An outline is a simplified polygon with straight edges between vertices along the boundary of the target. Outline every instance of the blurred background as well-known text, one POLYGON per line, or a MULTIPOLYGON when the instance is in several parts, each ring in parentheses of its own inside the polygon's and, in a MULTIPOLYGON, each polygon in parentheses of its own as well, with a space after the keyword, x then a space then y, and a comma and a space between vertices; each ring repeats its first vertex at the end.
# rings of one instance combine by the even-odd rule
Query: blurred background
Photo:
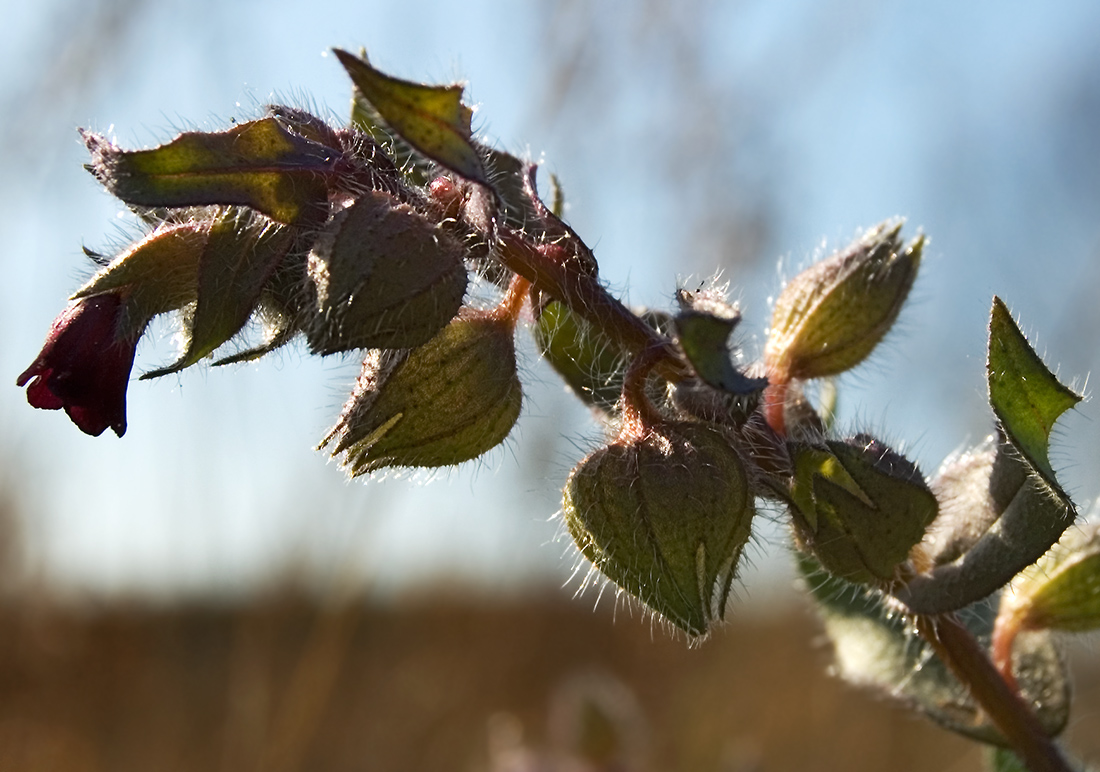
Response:
MULTIPOLYGON (((359 368, 353 358, 316 359, 293 345, 260 362, 130 384, 126 438, 83 436, 62 414, 31 410, 13 380, 36 356, 51 321, 92 268, 80 248, 111 252, 137 236, 134 220, 86 172, 76 126, 105 133, 126 148, 153 147, 183 130, 220 130, 280 101, 346 121, 351 88, 330 47, 366 48, 375 66, 400 77, 435 82, 464 81, 484 141, 542 162, 564 184, 570 223, 595 250, 604 278, 633 304, 669 307, 674 290, 721 274, 742 304, 745 355, 759 354, 773 298, 786 277, 884 218, 906 216, 906 234, 931 237, 920 278, 899 325, 869 363, 840 381, 840 427, 876 432, 932 473, 950 451, 981 440, 991 428, 984 383, 985 326, 993 294, 1001 295, 1061 377, 1084 389, 1100 352, 1100 6, 1083 0, 1058 3, 830 0, 433 2, 222 3, 212 0, 5 0, 0 65, 0 223, 3 227, 0 370, 12 385, 0 391, 0 441, 4 588, 14 604, 10 681, 43 706, 92 671, 143 673, 133 701, 109 679, 84 682, 91 706, 99 688, 135 713, 115 722, 73 706, 68 741, 90 769, 177 768, 472 769, 511 757, 520 723, 543 728, 556 693, 569 693, 570 650, 597 652, 602 669, 620 662, 639 714, 677 717, 656 734, 655 769, 800 769, 797 757, 786 768, 763 730, 735 726, 763 714, 777 725, 871 707, 867 701, 805 705, 805 683, 738 718, 709 707, 690 721, 691 687, 711 689, 715 662, 745 663, 753 641, 774 654, 776 677, 816 679, 827 695, 847 694, 826 680, 793 591, 781 526, 762 523, 732 626, 697 653, 626 613, 609 597, 572 602, 574 558, 553 517, 567 470, 601 439, 588 414, 527 349, 525 414, 506 446, 455 471, 352 483, 311 449, 332 424, 359 368), (529 688, 513 709, 480 681, 482 703, 412 704, 413 735, 458 732, 470 745, 410 760, 369 763, 393 732, 348 762, 310 757, 335 725, 323 722, 341 662, 373 661, 363 629, 377 630, 409 672, 392 689, 406 697, 441 673, 481 672, 452 660, 456 649, 485 654, 513 634, 529 654, 506 667, 529 688), (177 767, 140 754, 104 757, 105 737, 130 736, 144 701, 189 690, 162 751, 177 767), (217 736, 215 755, 169 752, 217 736), (799 671, 778 658, 788 631, 799 671), (193 707, 218 733, 187 723, 193 707), (271 751, 271 737, 289 737, 290 751, 271 751)), ((1051 458, 1083 510, 1100 493, 1095 403, 1087 402, 1061 420, 1051 458)), ((140 345, 135 373, 175 360, 176 346, 168 319, 140 345)), ((895 740, 867 767, 899 769, 908 741, 895 740)), ((928 769, 971 768, 960 744, 928 769)), ((35 752, 33 728, 12 730, 35 752)), ((69 749, 50 729, 43 743, 69 749)), ((0 714, 0 762, 8 725, 0 714)))

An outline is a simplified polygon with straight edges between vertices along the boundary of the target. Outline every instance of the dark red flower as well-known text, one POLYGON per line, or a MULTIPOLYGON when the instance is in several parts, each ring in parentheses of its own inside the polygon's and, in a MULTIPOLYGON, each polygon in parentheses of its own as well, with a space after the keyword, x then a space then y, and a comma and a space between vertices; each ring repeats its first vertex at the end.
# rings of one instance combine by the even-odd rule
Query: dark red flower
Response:
POLYGON ((71 419, 83 432, 97 437, 109 426, 120 438, 126 430, 126 391, 135 353, 137 336, 132 340, 121 338, 117 332, 122 299, 118 294, 105 294, 73 301, 53 322, 41 352, 29 368, 18 377, 17 385, 21 387, 28 383, 27 400, 33 407, 53 410, 64 408, 71 419))

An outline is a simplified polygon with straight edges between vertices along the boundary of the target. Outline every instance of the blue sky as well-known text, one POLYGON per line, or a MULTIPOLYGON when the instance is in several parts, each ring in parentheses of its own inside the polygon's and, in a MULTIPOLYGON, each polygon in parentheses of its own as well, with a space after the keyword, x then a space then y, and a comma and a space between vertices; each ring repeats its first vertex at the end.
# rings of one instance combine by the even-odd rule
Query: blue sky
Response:
MULTIPOLYGON (((0 52, 3 255, 0 368, 11 380, 34 358, 50 322, 89 270, 79 250, 116 246, 136 233, 133 225, 84 170, 76 125, 106 132, 126 147, 152 146, 190 128, 217 130, 275 100, 312 105, 337 120, 348 110, 349 86, 329 47, 367 48, 375 65, 402 77, 435 81, 466 80, 483 136, 504 149, 538 158, 566 185, 571 224, 594 247, 605 278, 637 303, 666 307, 677 284, 722 266, 745 310, 746 351, 757 352, 781 277, 882 219, 900 214, 931 238, 921 276, 898 330, 867 366, 841 381, 841 425, 874 430, 905 447, 929 474, 948 452, 989 432, 983 377, 985 326, 992 294, 1001 294, 1067 379, 1097 369, 1100 272, 1100 7, 1090 3, 806 2, 691 2, 654 20, 627 3, 356 3, 162 2, 67 3, 7 4, 8 38, 0 52), (554 86, 574 61, 577 74, 567 89, 554 86)), ((86 438, 61 415, 31 410, 15 386, 0 391, 0 454, 29 515, 26 527, 36 565, 74 590, 144 592, 246 589, 289 564, 311 574, 367 582, 382 594, 446 575, 498 590, 564 581, 571 566, 551 518, 567 471, 600 435, 542 365, 527 356, 528 403, 516 436, 486 459, 436 476, 349 483, 312 448, 333 421, 358 368, 352 359, 317 360, 297 346, 257 364, 222 370, 197 366, 178 376, 131 384, 126 438, 86 438)), ((1100 442, 1091 401, 1066 419, 1053 458, 1080 501, 1096 496, 1100 442)), ((174 360, 173 328, 166 322, 139 349, 137 372, 174 360)), ((786 557, 775 543, 754 561, 766 567, 786 557)))

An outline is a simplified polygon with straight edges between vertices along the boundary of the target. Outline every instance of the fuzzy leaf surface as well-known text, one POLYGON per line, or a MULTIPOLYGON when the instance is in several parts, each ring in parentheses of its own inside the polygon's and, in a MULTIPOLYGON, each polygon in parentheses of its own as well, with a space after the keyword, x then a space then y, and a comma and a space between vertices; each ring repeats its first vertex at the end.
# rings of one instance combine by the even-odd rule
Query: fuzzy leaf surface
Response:
POLYGON ((432 163, 418 154, 414 148, 400 136, 393 135, 370 102, 366 99, 358 88, 353 88, 352 103, 350 121, 353 126, 369 135, 379 146, 384 148, 406 181, 413 185, 423 187, 430 183, 432 163))
POLYGON ((625 367, 625 355, 614 343, 560 302, 552 301, 540 313, 533 329, 540 352, 583 402, 604 412, 610 412, 618 400, 621 392, 625 367))
POLYGON ((1048 455, 1049 436, 1055 422, 1061 414, 1078 403, 1083 398, 1058 381, 1038 356, 1012 318, 1011 313, 1000 298, 995 296, 991 313, 987 372, 990 404, 1009 440, 1049 484, 1056 486, 1048 455))
POLYGON ((129 204, 146 207, 175 207, 217 205, 238 205, 250 207, 282 223, 295 223, 307 218, 328 200, 328 179, 339 159, 340 152, 291 132, 277 117, 266 117, 218 133, 186 132, 167 144, 149 150, 124 151, 97 135, 89 133, 82 135, 93 158, 89 170, 116 196, 129 204))
POLYGON ((183 307, 196 299, 199 266, 208 236, 206 230, 191 223, 159 228, 130 247, 100 271, 72 297, 77 299, 120 291, 127 295, 126 313, 121 324, 127 334, 139 334, 152 317, 183 307))
POLYGON ((988 364, 990 402, 1003 431, 989 479, 989 492, 996 518, 982 537, 956 560, 937 567, 929 574, 918 576, 895 595, 914 611, 929 614, 955 611, 988 596, 1041 558, 1076 519, 1076 507, 1056 481, 1048 456, 1049 435, 1056 418, 1082 398, 1057 380, 1031 347, 1001 299, 995 297, 991 313, 988 364))
POLYGON ((740 314, 736 307, 723 299, 705 292, 692 293, 681 289, 676 296, 681 308, 674 320, 677 340, 698 376, 709 385, 735 395, 746 395, 761 391, 768 384, 765 378, 748 378, 733 365, 731 352, 729 348, 729 338, 740 320, 740 314))
POLYGON ((489 184, 481 159, 471 138, 472 110, 462 103, 463 86, 433 86, 411 82, 392 77, 372 67, 367 61, 340 49, 335 49, 336 55, 358 89, 389 127, 419 152, 467 179, 484 184, 489 184))
POLYGON ((199 361, 239 332, 253 313, 265 284, 287 252, 292 242, 291 230, 280 227, 263 227, 262 222, 242 223, 236 213, 228 212, 210 225, 209 235, 200 262, 198 276, 198 297, 194 312, 185 328, 188 338, 184 353, 173 365, 143 374, 142 379, 154 378, 184 369, 199 361))

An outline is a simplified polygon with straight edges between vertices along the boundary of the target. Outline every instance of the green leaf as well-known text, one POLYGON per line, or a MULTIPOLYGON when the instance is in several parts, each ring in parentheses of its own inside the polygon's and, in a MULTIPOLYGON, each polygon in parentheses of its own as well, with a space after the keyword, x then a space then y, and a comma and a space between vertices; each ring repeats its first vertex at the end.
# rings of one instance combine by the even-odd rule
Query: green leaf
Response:
POLYGON ((469 180, 488 185, 482 160, 472 139, 471 121, 472 111, 462 101, 463 86, 431 86, 398 79, 376 70, 367 61, 340 49, 335 49, 335 53, 358 89, 391 129, 419 152, 469 180))
POLYGON ((829 573, 854 583, 877 584, 893 580, 896 572, 937 514, 937 502, 916 467, 902 456, 868 435, 858 435, 842 442, 829 442, 826 448, 793 443, 789 445, 795 473, 790 493, 796 509, 792 512, 801 543, 829 573))
POLYGON ((761 391, 767 384, 767 378, 748 378, 733 365, 728 342, 733 330, 740 320, 740 314, 736 307, 714 293, 706 292, 691 292, 681 289, 676 295, 681 309, 674 319, 677 340, 699 378, 709 385, 735 395, 745 395, 761 391))
POLYGON ((1003 437, 990 473, 988 491, 997 517, 976 542, 952 562, 937 566, 931 573, 917 576, 894 594, 914 612, 927 614, 942 613, 959 609, 983 599, 1005 585, 1018 573, 1034 563, 1056 542, 1076 518, 1076 508, 1059 488, 1050 486, 1003 437))
POLYGON ((988 596, 1042 557, 1076 519, 1076 508, 1057 482, 1048 455, 1049 438, 1054 423, 1063 412, 1081 401, 1081 397, 1059 382, 1033 350, 1001 299, 994 297, 991 315, 987 372, 990 403, 1000 425, 1002 436, 990 474, 988 491, 995 517, 981 537, 954 561, 936 567, 931 573, 916 577, 895 596, 915 612, 930 614, 956 610, 988 596))
MULTIPOLYGON (((549 301, 539 313, 532 330, 539 352, 581 401, 604 414, 613 414, 621 395, 625 373, 629 360, 628 353, 604 333, 559 301, 549 301)), ((643 310, 638 312, 642 321, 663 335, 669 320, 667 314, 654 310, 643 310)), ((646 386, 652 400, 659 402, 664 397, 664 382, 654 378, 646 386)))
POLYGON ((1100 553, 1094 552, 1059 570, 1058 576, 1045 584, 1035 599, 1033 619, 1029 623, 1034 626, 1074 631, 1084 631, 1100 628, 1100 553))
MULTIPOLYGON (((548 235, 547 223, 542 222, 540 214, 528 193, 525 182, 529 164, 513 155, 490 148, 481 148, 484 154, 486 167, 493 181, 493 186, 500 199, 506 223, 514 228, 530 235, 533 240, 548 235)), ((551 219, 557 219, 555 214, 551 219)))
POLYGON ((1051 486, 1057 486, 1048 455, 1049 436, 1055 421, 1064 411, 1077 404, 1083 398, 1059 382, 1046 367, 1013 320, 1011 314, 1001 299, 995 296, 991 314, 987 371, 990 403, 1010 442, 1051 486))
POLYGON ((143 374, 142 379, 158 377, 181 370, 201 360, 240 331, 254 311, 265 284, 288 251, 293 240, 293 233, 289 229, 258 221, 242 223, 238 212, 229 211, 210 224, 209 237, 200 262, 198 297, 193 315, 186 326, 187 344, 183 355, 172 365, 143 374))
POLYGON ((431 180, 432 162, 422 156, 407 142, 402 137, 393 135, 375 109, 358 88, 353 88, 352 105, 350 120, 354 127, 367 134, 386 152, 408 184, 421 187, 428 185, 431 180))
POLYGON ((252 319, 262 324, 262 340, 255 346, 243 348, 231 355, 214 360, 212 366, 221 366, 255 360, 288 343, 302 331, 304 322, 314 312, 311 293, 302 293, 303 274, 305 270, 306 243, 311 237, 303 234, 295 238, 287 257, 276 267, 275 271, 265 284, 252 319))
POLYGON ((223 366, 256 360, 290 342, 300 330, 290 319, 279 319, 280 324, 270 328, 261 344, 218 359, 212 362, 212 366, 223 366))
POLYGON ((186 132, 169 143, 150 150, 124 151, 97 135, 85 132, 82 136, 93 157, 88 169, 116 196, 129 204, 146 207, 180 207, 218 204, 248 206, 279 222, 293 224, 318 215, 327 202, 329 178, 335 171, 341 152, 305 138, 289 130, 276 116, 242 124, 219 133, 186 132))
POLYGON ((195 301, 200 260, 207 240, 207 230, 193 222, 158 228, 116 257, 73 295, 73 299, 120 291, 127 296, 127 317, 125 324, 129 332, 138 334, 153 317, 180 308, 195 301))

